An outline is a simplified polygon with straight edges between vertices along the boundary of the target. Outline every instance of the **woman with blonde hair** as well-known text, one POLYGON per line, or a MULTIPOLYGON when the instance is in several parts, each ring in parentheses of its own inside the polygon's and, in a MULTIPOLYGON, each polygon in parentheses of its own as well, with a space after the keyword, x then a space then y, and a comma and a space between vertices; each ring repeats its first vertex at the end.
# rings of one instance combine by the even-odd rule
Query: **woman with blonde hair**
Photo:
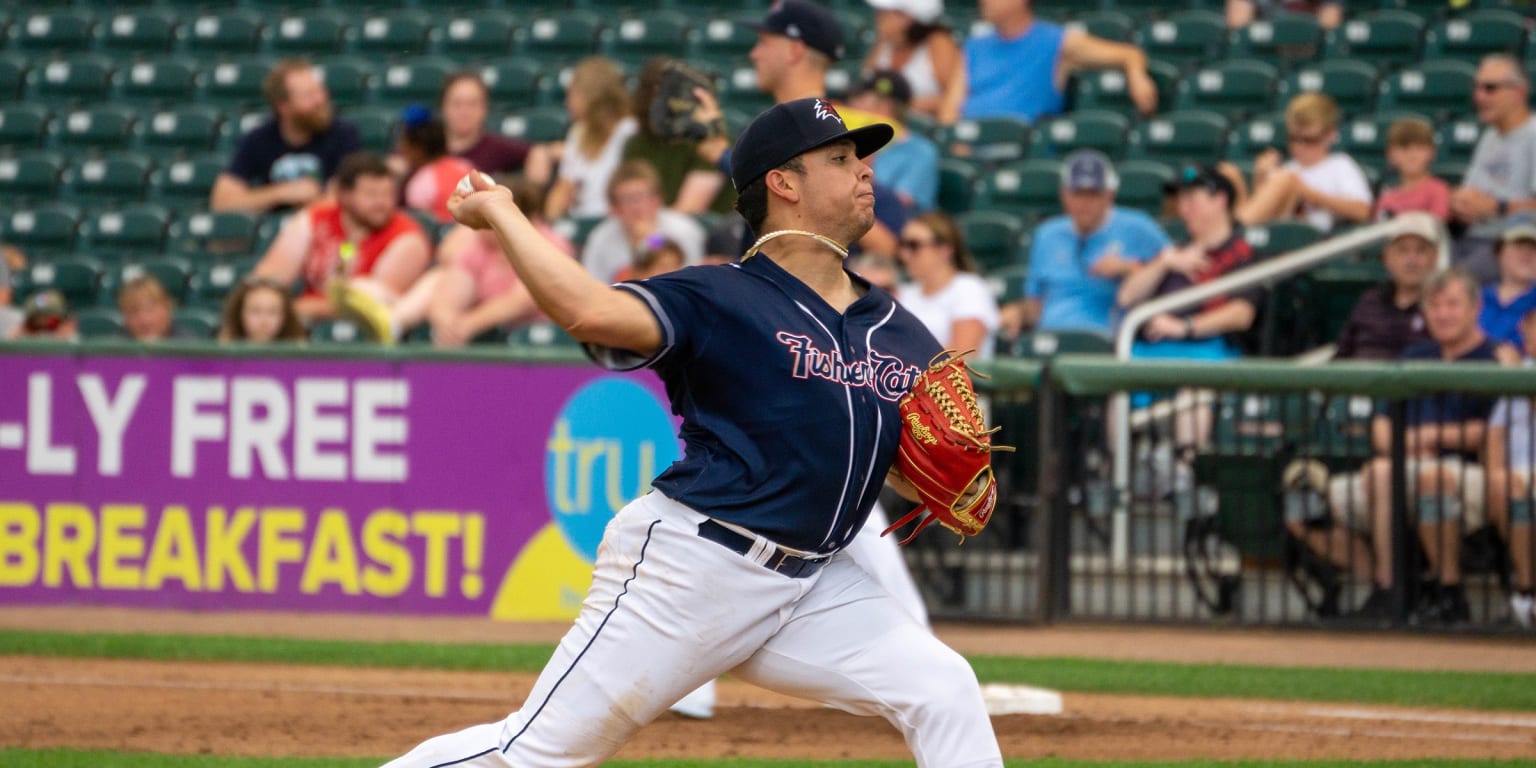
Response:
POLYGON ((629 100, 623 72, 609 59, 589 56, 575 67, 564 100, 572 123, 562 149, 558 178, 547 198, 545 208, 547 217, 552 220, 568 216, 579 218, 600 218, 608 213, 607 186, 608 178, 620 162, 624 145, 639 127, 630 113, 629 100))

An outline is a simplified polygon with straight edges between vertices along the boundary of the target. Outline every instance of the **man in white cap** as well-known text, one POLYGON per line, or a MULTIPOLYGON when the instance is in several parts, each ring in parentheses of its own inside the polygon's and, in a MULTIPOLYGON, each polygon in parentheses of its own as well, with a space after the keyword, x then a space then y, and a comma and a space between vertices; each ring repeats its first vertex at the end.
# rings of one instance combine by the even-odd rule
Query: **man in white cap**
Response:
POLYGON ((1421 311, 1421 294, 1425 280, 1435 271, 1443 234, 1430 218, 1414 217, 1409 228, 1397 235, 1384 246, 1381 257, 1389 279, 1385 282, 1364 291, 1357 300, 1337 338, 1334 358, 1340 360, 1397 360, 1409 345, 1430 340, 1421 311))

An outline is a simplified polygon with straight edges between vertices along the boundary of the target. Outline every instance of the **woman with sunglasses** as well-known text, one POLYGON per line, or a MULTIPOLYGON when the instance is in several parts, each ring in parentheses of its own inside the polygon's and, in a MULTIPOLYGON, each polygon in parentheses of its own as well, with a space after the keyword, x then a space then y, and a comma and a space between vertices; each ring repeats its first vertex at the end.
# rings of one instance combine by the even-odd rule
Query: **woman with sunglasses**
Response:
POLYGON ((1333 99, 1323 94, 1308 92, 1294 97, 1285 111, 1286 137, 1290 159, 1282 165, 1280 152, 1269 148, 1254 160, 1253 195, 1235 210, 1236 217, 1242 224, 1251 226, 1278 220, 1302 220, 1326 234, 1338 224, 1364 222, 1371 218, 1373 198, 1371 184, 1356 161, 1345 153, 1331 151, 1338 137, 1338 108, 1333 99))
POLYGON ((999 312, 992 290, 978 274, 975 263, 954 220, 942 212, 929 212, 911 219, 902 230, 898 246, 899 258, 911 282, 901 285, 897 292, 897 300, 920 320, 945 348, 961 351, 975 350, 979 359, 992 359, 999 325, 999 312))

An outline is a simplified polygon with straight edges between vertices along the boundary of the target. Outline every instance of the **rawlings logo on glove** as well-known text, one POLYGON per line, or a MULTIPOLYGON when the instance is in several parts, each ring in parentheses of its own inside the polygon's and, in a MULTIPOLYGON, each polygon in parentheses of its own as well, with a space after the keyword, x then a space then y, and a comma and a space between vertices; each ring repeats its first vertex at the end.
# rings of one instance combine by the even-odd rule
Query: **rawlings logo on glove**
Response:
POLYGON ((977 535, 988 523, 996 504, 997 488, 990 464, 991 451, 1014 451, 1012 447, 991 445, 991 435, 999 428, 987 429, 963 355, 946 351, 935 358, 898 405, 903 425, 895 467, 914 488, 921 501, 920 506, 882 532, 883 536, 916 519, 921 518, 914 531, 899 543, 905 545, 927 526, 938 523, 963 537, 977 535))

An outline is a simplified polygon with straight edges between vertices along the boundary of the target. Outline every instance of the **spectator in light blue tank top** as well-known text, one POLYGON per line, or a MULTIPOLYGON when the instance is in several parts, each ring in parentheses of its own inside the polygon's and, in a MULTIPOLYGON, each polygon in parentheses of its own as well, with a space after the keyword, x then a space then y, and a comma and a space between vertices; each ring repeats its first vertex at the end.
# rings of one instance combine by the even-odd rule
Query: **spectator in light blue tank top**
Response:
POLYGON ((945 101, 939 115, 942 122, 1000 116, 1016 116, 1030 121, 1063 112, 1066 102, 1065 84, 1074 72, 1083 69, 1112 68, 1124 70, 1128 94, 1141 112, 1151 115, 1157 108, 1157 88, 1147 72, 1146 54, 1134 46, 1100 39, 1079 30, 1069 30, 1050 22, 1036 19, 1029 0, 979 0, 980 17, 993 26, 994 32, 969 38, 964 48, 964 64, 946 87, 945 101))

